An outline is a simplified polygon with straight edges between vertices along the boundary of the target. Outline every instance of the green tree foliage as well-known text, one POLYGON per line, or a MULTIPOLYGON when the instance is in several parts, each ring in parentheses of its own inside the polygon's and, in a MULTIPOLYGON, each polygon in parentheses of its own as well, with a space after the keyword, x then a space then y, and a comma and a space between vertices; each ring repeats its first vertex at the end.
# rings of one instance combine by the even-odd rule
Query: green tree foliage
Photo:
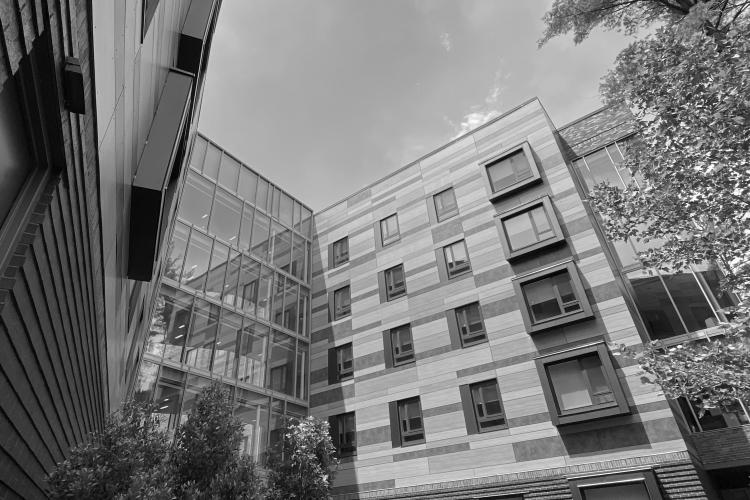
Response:
POLYGON ((308 417, 297 422, 290 422, 285 431, 281 448, 269 458, 268 491, 267 498, 273 500, 285 500, 289 499, 310 500, 328 499, 335 470, 338 466, 338 460, 335 456, 335 448, 332 442, 328 422, 308 417))
POLYGON ((576 45, 585 40, 594 28, 599 27, 621 31, 627 34, 632 34, 657 22, 672 26, 688 15, 692 8, 698 5, 704 6, 707 13, 704 28, 710 32, 723 32, 735 21, 744 14, 750 2, 741 0, 555 0, 551 8, 544 16, 545 31, 539 43, 543 45, 552 38, 572 32, 576 45))

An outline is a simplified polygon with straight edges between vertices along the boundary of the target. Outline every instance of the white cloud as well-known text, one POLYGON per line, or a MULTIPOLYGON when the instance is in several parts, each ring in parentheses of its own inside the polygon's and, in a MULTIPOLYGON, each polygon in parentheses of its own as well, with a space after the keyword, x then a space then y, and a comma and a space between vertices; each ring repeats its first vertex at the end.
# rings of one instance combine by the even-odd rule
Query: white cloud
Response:
POLYGON ((511 74, 498 70, 495 74, 493 82, 482 104, 471 106, 470 111, 462 117, 461 121, 457 124, 446 117, 444 118, 447 122, 454 130, 455 134, 450 138, 452 140, 478 127, 500 115, 500 98, 502 93, 505 89, 505 83, 511 74))
POLYGON ((440 35, 440 38, 441 44, 446 51, 446 52, 450 52, 452 48, 452 42, 450 34, 446 32, 445 32, 440 35))

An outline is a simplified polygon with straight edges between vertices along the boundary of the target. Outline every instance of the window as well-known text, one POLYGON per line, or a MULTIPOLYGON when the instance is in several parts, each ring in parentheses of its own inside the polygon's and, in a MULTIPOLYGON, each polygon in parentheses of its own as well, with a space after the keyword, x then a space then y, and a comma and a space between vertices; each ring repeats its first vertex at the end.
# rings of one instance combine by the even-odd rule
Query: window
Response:
POLYGON ((332 440, 339 457, 351 456, 356 454, 356 428, 355 413, 352 412, 329 417, 329 423, 332 440))
POLYGON ((470 271, 471 268, 468 256, 465 240, 461 240, 446 246, 443 249, 447 270, 447 274, 449 279, 470 271))
POLYGON ((507 428, 502 402, 497 381, 493 379, 486 381, 480 382, 469 385, 463 385, 459 387, 465 416, 468 434, 473 434, 507 428))
POLYGON ((497 157, 492 158, 481 163, 486 169, 493 195, 493 200, 522 188, 540 180, 539 172, 528 143, 523 143, 522 145, 497 157))
POLYGON ((384 293, 386 301, 391 301, 406 294, 405 276, 403 266, 403 264, 400 264, 384 271, 382 280, 385 293, 384 293))
POLYGON ((406 446, 421 443, 425 441, 425 437, 422 416, 421 406, 419 397, 417 397, 389 403, 389 409, 391 425, 392 443, 394 447, 406 446))
POLYGON ((499 215, 497 220, 505 255, 509 260, 550 245, 564 241, 564 238, 549 197, 545 197, 522 205, 499 215))
POLYGON ((439 222, 445 220, 457 214, 458 214, 458 208, 454 190, 453 188, 449 188, 433 196, 433 200, 435 208, 438 223, 439 222))
POLYGON ((601 475, 584 478, 570 479, 569 483, 573 500, 608 500, 612 499, 623 500, 662 500, 654 472, 650 469, 625 473, 601 475))
POLYGON ((329 267, 334 268, 339 266, 349 261, 349 252, 348 237, 345 237, 333 243, 330 250, 331 252, 331 261, 329 267))
POLYGON ((408 363, 414 361, 415 357, 414 352, 414 347, 410 325, 404 325, 387 331, 386 352, 389 356, 390 366, 396 366, 408 363))
POLYGON ((333 384, 345 379, 353 377, 353 346, 351 342, 337 347, 329 349, 329 384, 333 384))
POLYGON ((537 358, 537 367, 553 425, 558 425, 628 413, 629 408, 610 358, 606 345, 602 342, 555 354, 537 358))
POLYGON ((380 221, 380 229, 382 246, 386 246, 399 240, 400 238, 399 228, 397 214, 394 214, 380 221))
POLYGON ((193 172, 189 172, 184 185, 182 197, 179 208, 179 217, 199 228, 205 230, 207 229, 212 203, 214 196, 214 184, 193 172))
POLYGON ((689 426, 691 432, 700 432, 724 428, 737 427, 744 425, 750 425, 750 401, 742 401, 738 399, 731 400, 722 406, 708 409, 700 417, 700 412, 697 405, 690 404, 685 397, 680 397, 677 401, 689 426))
POLYGON ((351 305, 350 286, 345 286, 333 292, 333 319, 337 320, 350 315, 351 313, 351 305))
POLYGON ((455 315, 457 327, 461 345, 464 347, 478 343, 486 340, 486 335, 481 310, 479 303, 473 303, 455 309, 455 315))
POLYGON ((593 316, 588 300, 575 264, 569 261, 519 277, 513 279, 516 295, 522 297, 524 304, 521 310, 527 330, 531 333, 593 316))

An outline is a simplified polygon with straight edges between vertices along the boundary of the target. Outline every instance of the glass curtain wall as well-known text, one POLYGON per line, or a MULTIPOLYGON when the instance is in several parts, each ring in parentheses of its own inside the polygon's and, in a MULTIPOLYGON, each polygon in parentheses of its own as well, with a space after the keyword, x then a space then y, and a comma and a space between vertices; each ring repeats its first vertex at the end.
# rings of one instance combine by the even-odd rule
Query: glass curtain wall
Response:
POLYGON ((257 459, 279 438, 284 416, 303 416, 307 413, 310 309, 310 264, 312 211, 200 135, 196 139, 172 237, 167 250, 160 288, 155 300, 145 351, 134 393, 138 400, 155 402, 165 428, 172 430, 185 419, 201 389, 215 380, 220 380, 230 388, 236 410, 235 414, 244 424, 243 450, 257 459))
MULTIPOLYGON (((717 266, 712 263, 691 266, 678 272, 669 272, 643 267, 636 253, 660 245, 660 241, 641 242, 631 239, 627 241, 610 242, 620 262, 622 272, 630 286, 631 292, 650 337, 654 339, 664 339, 716 326, 718 322, 727 320, 721 309, 735 305, 734 298, 722 293, 719 288, 721 274, 717 266)), ((639 188, 643 181, 638 173, 631 173, 623 164, 625 143, 616 142, 573 161, 575 169, 589 192, 599 183, 605 182, 621 188, 633 181, 639 188)))

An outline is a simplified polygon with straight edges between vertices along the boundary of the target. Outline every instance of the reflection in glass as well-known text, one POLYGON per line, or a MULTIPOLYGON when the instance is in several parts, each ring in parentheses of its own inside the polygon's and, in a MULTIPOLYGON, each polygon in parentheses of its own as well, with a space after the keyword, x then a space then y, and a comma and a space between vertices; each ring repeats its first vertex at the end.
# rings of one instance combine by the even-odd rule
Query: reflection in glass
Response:
POLYGON ((298 309, 298 314, 297 333, 304 336, 307 336, 307 331, 306 325, 308 324, 309 316, 308 306, 309 298, 309 291, 304 286, 300 286, 300 291, 298 309))
POLYGON ((189 227, 178 221, 176 221, 172 237, 168 249, 168 253, 164 265, 163 277, 178 281, 181 273, 185 255, 186 253, 189 234, 189 227))
POLYGON ((217 189, 209 228, 209 232, 214 235, 233 245, 237 244, 236 240, 238 236, 242 206, 241 202, 237 198, 223 190, 217 189))
POLYGON ((196 299, 192 317, 189 339, 185 347, 185 352, 183 358, 184 363, 200 369, 206 370, 210 369, 211 357, 218 324, 219 307, 206 301, 200 299, 196 299))
POLYGON ((257 309, 256 313, 258 317, 266 320, 270 320, 270 316, 271 290, 274 271, 262 265, 261 270, 261 275, 258 287, 257 309))
POLYGON ((308 240, 311 236, 312 222, 312 213, 308 208, 302 207, 301 232, 308 240))
POLYGON ((591 354, 582 357, 549 365, 547 368, 554 391, 556 401, 561 412, 592 406, 614 403, 614 396, 604 374, 601 362, 597 354, 591 354))
POLYGON ((290 272, 291 256, 291 230, 287 229, 275 222, 272 222, 272 227, 274 235, 273 240, 273 262, 276 267, 286 272, 290 272))
POLYGON ((715 315, 711 306, 702 292, 696 279, 692 272, 688 271, 677 274, 672 274, 660 272, 667 289, 671 296, 683 321, 689 332, 696 331, 718 325, 718 319, 715 315))
POLYGON ((586 488, 582 490, 584 500, 610 500, 614 499, 621 500, 649 500, 651 497, 646 488, 645 484, 641 481, 633 483, 616 485, 610 485, 591 487, 586 488))
POLYGON ((196 135, 191 155, 190 164, 192 167, 199 171, 201 170, 205 158, 207 146, 207 141, 202 136, 196 135))
POLYGON ((266 326, 246 319, 242 332, 238 357, 238 369, 237 378, 242 382, 255 385, 259 387, 263 387, 265 378, 264 365, 270 328, 266 326))
POLYGON ((205 292, 208 297, 217 298, 221 296, 224 284, 225 273, 227 266, 227 262, 229 254, 229 248, 225 245, 217 241, 214 245, 209 269, 206 275, 206 281, 205 292))
POLYGON ((162 365, 162 367, 156 389, 154 401, 156 407, 155 414, 159 418, 160 426, 165 429, 174 429, 178 422, 182 395, 185 384, 185 373, 162 365))
POLYGON ((272 216, 272 217, 278 219, 279 217, 280 189, 274 185, 269 188, 273 190, 272 206, 269 210, 272 216))
POLYGON ((237 189, 240 166, 239 162, 227 154, 224 154, 221 161, 221 166, 218 180, 219 184, 227 188, 231 191, 236 191, 237 189))
POLYGON ((268 363, 268 377, 266 387, 273 390, 292 396, 294 395, 293 385, 294 379, 295 340, 282 333, 273 331, 273 335, 268 363))
POLYGON ((272 322, 280 326, 283 325, 283 314, 284 282, 285 279, 283 275, 277 273, 275 276, 273 286, 272 313, 271 318, 272 322))
POLYGON ((540 322, 580 311, 581 305, 573 289, 569 272, 561 272, 523 285, 522 289, 534 324, 540 322))
POLYGON ((240 171, 238 190, 238 195, 250 203, 254 203, 255 201, 256 192, 258 181, 258 175, 247 168, 242 167, 240 171))
POLYGON ((237 289, 240 270, 240 266, 241 254, 234 250, 230 250, 230 257, 227 268, 227 277, 226 282, 222 296, 222 302, 234 307, 237 294, 237 289))
POLYGON ((303 342, 298 341, 297 354, 295 393, 296 397, 304 400, 307 396, 307 380, 308 364, 309 346, 303 342))
POLYGON ((279 210, 279 219, 282 223, 288 227, 292 227, 293 223, 293 202, 292 198, 285 193, 281 193, 280 205, 279 210))
POLYGON ((269 442, 268 446, 269 450, 277 450, 281 445, 285 425, 284 424, 284 417, 282 413, 272 411, 270 417, 270 423, 269 442))
POLYGON ((240 447, 241 453, 251 456, 256 460, 260 459, 265 451, 265 432, 268 423, 263 421, 267 419, 268 403, 269 397, 259 395, 243 389, 238 389, 234 416, 242 423, 242 430, 243 438, 240 447))
POLYGON ((291 269, 290 271, 292 275, 299 279, 304 279, 305 269, 305 240, 300 236, 296 234, 292 234, 293 242, 293 248, 291 264, 291 269))
POLYGON ((283 326, 289 330, 296 331, 297 325, 298 289, 299 287, 294 281, 286 279, 284 305, 283 322, 283 326))
POLYGON ((643 269, 634 271, 627 274, 628 279, 632 287, 635 302, 651 339, 661 339, 681 334, 686 332, 670 298, 659 276, 655 271, 643 269))
POLYGON ((269 184, 266 180, 259 176, 258 185, 258 189, 256 197, 256 207, 258 207, 265 211, 268 211, 267 207, 269 184))
POLYGON ((518 250, 553 237, 555 236, 554 232, 544 207, 540 205, 502 221, 512 250, 518 250))
POLYGON ((214 184, 198 175, 192 172, 189 172, 184 186, 179 208, 179 217, 204 230, 207 229, 212 204, 214 189, 214 184))
POLYGON ((251 205, 245 204, 241 222, 239 243, 238 243, 240 250, 249 252, 251 248, 251 236, 253 216, 253 209, 251 205))
POLYGON ((532 176, 531 167, 523 149, 489 164, 486 166, 493 192, 498 192, 532 176))
POLYGON ((167 286, 162 286, 161 291, 156 300, 150 328, 147 352, 159 356, 163 353, 166 359, 179 360, 181 355, 188 329, 193 300, 191 295, 167 286))
POLYGON ((269 243, 270 221, 269 217, 256 210, 254 220, 251 242, 251 251, 252 255, 264 261, 268 261, 268 254, 270 246, 269 243))
POLYGON ((737 304, 736 298, 731 294, 721 290, 720 284, 722 276, 716 265, 705 265, 699 266, 706 270, 698 270, 696 265, 696 273, 704 282, 707 293, 715 302, 715 306, 719 308, 730 308, 737 304))
POLYGON ((202 292, 206 281, 206 274, 208 270, 211 251, 213 242, 211 238, 199 232, 193 230, 190 240, 181 279, 181 284, 202 292))
POLYGON ((216 180, 219 168, 222 152, 210 143, 207 148, 203 170, 203 174, 211 179, 216 180))
POLYGON ((260 264, 247 256, 243 256, 241 266, 238 285, 238 300, 236 306, 241 308, 246 312, 254 315, 257 301, 258 288, 260 273, 260 264))
POLYGON ((239 342, 239 338, 242 332, 242 316, 225 310, 222 315, 216 342, 212 373, 227 377, 235 377, 235 368, 236 354, 239 342))
POLYGON ((135 401, 149 403, 152 399, 159 368, 159 364, 143 360, 139 368, 138 376, 135 384, 133 397, 135 401))
POLYGON ((187 380, 182 403, 182 409, 179 422, 182 424, 186 421, 189 414, 195 407, 195 402, 198 395, 204 387, 210 386, 211 380, 207 378, 195 375, 187 375, 187 380))

